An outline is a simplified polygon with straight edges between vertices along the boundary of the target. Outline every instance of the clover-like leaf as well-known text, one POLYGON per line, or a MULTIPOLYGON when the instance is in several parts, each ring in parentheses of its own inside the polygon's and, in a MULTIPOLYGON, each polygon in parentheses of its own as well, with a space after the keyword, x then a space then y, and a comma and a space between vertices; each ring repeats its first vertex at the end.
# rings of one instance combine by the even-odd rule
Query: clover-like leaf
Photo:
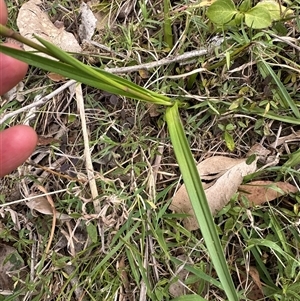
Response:
POLYGON ((260 29, 265 28, 271 25, 272 23, 271 15, 270 14, 268 10, 264 7, 258 7, 256 6, 254 7, 245 13, 245 22, 247 26, 256 29, 260 29))
POLYGON ((231 20, 232 20, 236 13, 238 12, 234 4, 231 0, 217 0, 208 8, 207 13, 208 18, 214 23, 218 24, 219 25, 223 25, 227 23, 231 20))
POLYGON ((273 21, 277 21, 285 17, 294 13, 293 11, 294 10, 288 9, 284 6, 279 4, 276 0, 265 0, 260 2, 254 7, 258 7, 267 9, 271 17, 272 22, 273 21))

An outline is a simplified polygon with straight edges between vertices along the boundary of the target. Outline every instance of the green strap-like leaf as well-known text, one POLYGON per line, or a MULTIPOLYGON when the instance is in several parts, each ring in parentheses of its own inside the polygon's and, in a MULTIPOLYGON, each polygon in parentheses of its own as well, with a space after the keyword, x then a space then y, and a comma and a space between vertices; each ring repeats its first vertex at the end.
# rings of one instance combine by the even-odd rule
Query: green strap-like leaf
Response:
POLYGON ((283 84, 271 67, 264 59, 260 59, 262 60, 258 63, 258 67, 260 72, 265 79, 267 76, 271 76, 277 87, 275 92, 285 107, 289 107, 292 111, 297 119, 299 120, 300 118, 300 114, 299 109, 296 105, 294 100, 291 97, 283 84))
MULTIPOLYGON (((26 63, 44 70, 57 73, 65 77, 74 79, 74 80, 114 94, 118 94, 123 91, 121 91, 108 84, 105 84, 87 74, 84 74, 78 69, 60 62, 49 59, 32 53, 19 50, 0 45, 0 52, 9 55, 26 63)), ((131 98, 131 94, 123 95, 131 98)))
POLYGON ((238 301, 238 297, 230 274, 228 268, 213 218, 202 185, 188 142, 186 138, 179 114, 177 102, 174 106, 167 108, 165 116, 172 144, 173 144, 174 150, 187 191, 197 219, 211 259, 219 277, 220 281, 227 296, 230 301, 238 301))
POLYGON ((207 300, 201 297, 202 296, 194 295, 183 295, 185 296, 181 296, 171 300, 172 301, 205 301, 207 300))
POLYGON ((168 97, 162 95, 143 88, 129 81, 105 71, 100 69, 96 69, 88 66, 84 64, 79 61, 53 44, 39 37, 36 37, 55 57, 60 59, 60 61, 67 64, 79 69, 81 72, 86 73, 103 82, 114 87, 119 89, 123 93, 118 93, 122 95, 124 93, 132 95, 131 98, 139 99, 153 103, 169 106, 173 104, 168 97))
MULTIPOLYGON (((107 92, 143 101, 148 101, 156 104, 169 106, 172 105, 172 101, 167 97, 143 88, 122 78, 102 70, 85 65, 70 56, 76 63, 72 65, 47 58, 41 56, 33 53, 20 50, 4 46, 3 44, 0 44, 0 52, 1 52, 38 68, 59 74, 77 81, 107 92), (82 65, 86 68, 79 68, 77 67, 82 65), (107 79, 104 82, 102 79, 103 77, 107 79), (119 85, 123 85, 121 90, 119 85)), ((62 52, 64 51, 57 48, 62 52)))

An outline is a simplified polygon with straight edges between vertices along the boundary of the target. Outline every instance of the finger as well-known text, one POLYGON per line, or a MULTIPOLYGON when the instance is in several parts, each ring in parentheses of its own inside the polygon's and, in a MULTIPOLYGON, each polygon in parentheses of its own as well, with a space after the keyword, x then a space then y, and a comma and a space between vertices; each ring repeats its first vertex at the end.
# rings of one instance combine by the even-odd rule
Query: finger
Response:
POLYGON ((0 177, 2 177, 15 169, 20 165, 31 155, 35 148, 37 143, 37 136, 34 130, 28 126, 22 125, 18 125, 3 131, 0 134, 0 177))
POLYGON ((5 0, 0 0, 0 24, 6 24, 7 20, 7 10, 6 5, 4 1, 5 0))
MULTIPOLYGON (((22 80, 26 73, 28 68, 27 64, 26 64, 8 56, 1 53, 0 54, 0 95, 4 94, 17 84, 19 82, 22 80)), ((15 48, 19 48, 17 45, 9 43, 5 45, 15 48)))

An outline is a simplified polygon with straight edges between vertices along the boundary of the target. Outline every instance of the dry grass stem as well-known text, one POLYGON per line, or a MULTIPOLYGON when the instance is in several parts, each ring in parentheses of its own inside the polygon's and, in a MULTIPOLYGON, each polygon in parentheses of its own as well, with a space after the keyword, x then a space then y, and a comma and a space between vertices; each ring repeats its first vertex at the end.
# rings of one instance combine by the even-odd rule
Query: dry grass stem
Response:
POLYGON ((76 98, 78 109, 80 113, 81 122, 82 130, 84 145, 84 152, 86 165, 87 175, 93 200, 94 208, 96 213, 100 213, 101 209, 100 204, 98 197, 99 196, 96 182, 94 174, 94 170, 91 157, 90 149, 89 136, 87 128, 85 113, 84 102, 82 91, 81 84, 77 84, 75 89, 76 93, 76 98))
POLYGON ((35 196, 30 196, 29 198, 25 197, 22 199, 17 200, 9 202, 7 202, 4 204, 0 204, 0 208, 2 207, 6 207, 17 204, 21 203, 25 201, 29 201, 36 198, 42 197, 46 197, 48 195, 56 194, 60 193, 65 192, 68 190, 66 189, 60 189, 62 190, 58 190, 51 192, 47 192, 44 194, 39 195, 35 196))
POLYGON ((4 123, 7 120, 12 117, 27 111, 33 108, 35 108, 43 105, 48 101, 72 85, 76 83, 76 81, 74 80, 69 80, 68 82, 64 84, 60 87, 46 96, 42 97, 43 98, 36 97, 32 104, 25 106, 19 109, 7 114, 5 114, 5 116, 0 119, 0 125, 4 123))

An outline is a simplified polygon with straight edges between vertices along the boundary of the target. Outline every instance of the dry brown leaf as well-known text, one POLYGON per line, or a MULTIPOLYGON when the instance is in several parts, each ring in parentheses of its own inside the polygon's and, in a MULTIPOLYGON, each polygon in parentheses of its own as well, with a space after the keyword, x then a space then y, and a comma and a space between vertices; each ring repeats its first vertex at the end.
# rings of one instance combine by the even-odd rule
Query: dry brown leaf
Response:
POLYGON ((23 102, 25 98, 23 93, 22 92, 24 89, 24 83, 22 82, 20 82, 10 90, 1 96, 1 106, 5 105, 4 104, 13 100, 16 100, 20 102, 23 102))
MULTIPOLYGON (((118 263, 118 264, 117 268, 120 275, 121 281, 122 279, 122 284, 124 288, 125 292, 129 290, 130 286, 130 282, 128 276, 128 274, 126 268, 125 257, 123 256, 118 263)), ((125 294, 121 293, 122 296, 124 300, 126 299, 125 294)))
POLYGON ((147 103, 146 106, 147 106, 150 117, 156 117, 161 115, 161 111, 160 113, 158 105, 154 104, 147 103))
POLYGON ((223 175, 230 169, 240 163, 244 162, 246 160, 244 159, 237 159, 228 157, 220 156, 216 156, 205 159, 197 165, 197 169, 201 178, 204 190, 214 185, 215 181, 223 175))
POLYGON ((139 70, 138 71, 138 72, 141 78, 144 79, 148 79, 150 77, 149 73, 147 69, 141 69, 139 70))
POLYGON ((47 137, 40 135, 38 137, 38 141, 37 145, 42 146, 50 145, 56 143, 58 143, 61 142, 57 139, 51 137, 47 137))
MULTIPOLYGON (((197 167, 199 173, 202 181, 209 206, 213 214, 217 211, 221 209, 227 204, 242 182, 244 176, 253 173, 256 169, 256 160, 249 164, 245 163, 247 159, 235 159, 222 156, 215 156, 202 161, 197 167)), ((195 230, 199 228, 195 215, 186 190, 185 185, 182 185, 173 198, 170 208, 172 210, 179 213, 185 213, 190 216, 183 220, 184 227, 189 230, 195 230)))
MULTIPOLYGON (((45 215, 53 215, 53 210, 50 204, 47 199, 43 196, 39 196, 41 197, 37 197, 33 198, 27 202, 26 203, 27 206, 32 210, 34 210, 45 215)), ((71 218, 67 215, 56 211, 56 215, 57 219, 64 221, 70 220, 71 218)), ((31 197, 35 196, 36 195, 31 195, 31 197)))
POLYGON ((263 300, 265 296, 262 288, 262 284, 260 278, 259 272, 257 271, 256 267, 252 266, 250 266, 249 269, 249 274, 251 277, 253 281, 253 283, 251 289, 247 294, 247 298, 254 301, 259 300, 263 300))
MULTIPOLYGON (((52 43, 66 51, 73 52, 81 52, 81 48, 73 34, 65 31, 64 28, 57 28, 51 21, 46 13, 41 10, 42 0, 30 0, 24 3, 20 9, 17 19, 17 25, 21 34, 25 37, 38 43, 40 43, 33 37, 33 33, 34 34, 52 43)), ((33 50, 25 45, 25 50, 33 50)))
POLYGON ((289 183, 283 182, 261 181, 254 181, 244 185, 240 185, 239 189, 240 193, 240 196, 246 196, 251 206, 252 205, 259 205, 273 200, 285 194, 291 193, 295 193, 299 190, 294 186, 289 183))
POLYGON ((47 75, 48 78, 55 82, 58 82, 66 80, 67 79, 63 76, 59 74, 53 72, 49 72, 47 75))

